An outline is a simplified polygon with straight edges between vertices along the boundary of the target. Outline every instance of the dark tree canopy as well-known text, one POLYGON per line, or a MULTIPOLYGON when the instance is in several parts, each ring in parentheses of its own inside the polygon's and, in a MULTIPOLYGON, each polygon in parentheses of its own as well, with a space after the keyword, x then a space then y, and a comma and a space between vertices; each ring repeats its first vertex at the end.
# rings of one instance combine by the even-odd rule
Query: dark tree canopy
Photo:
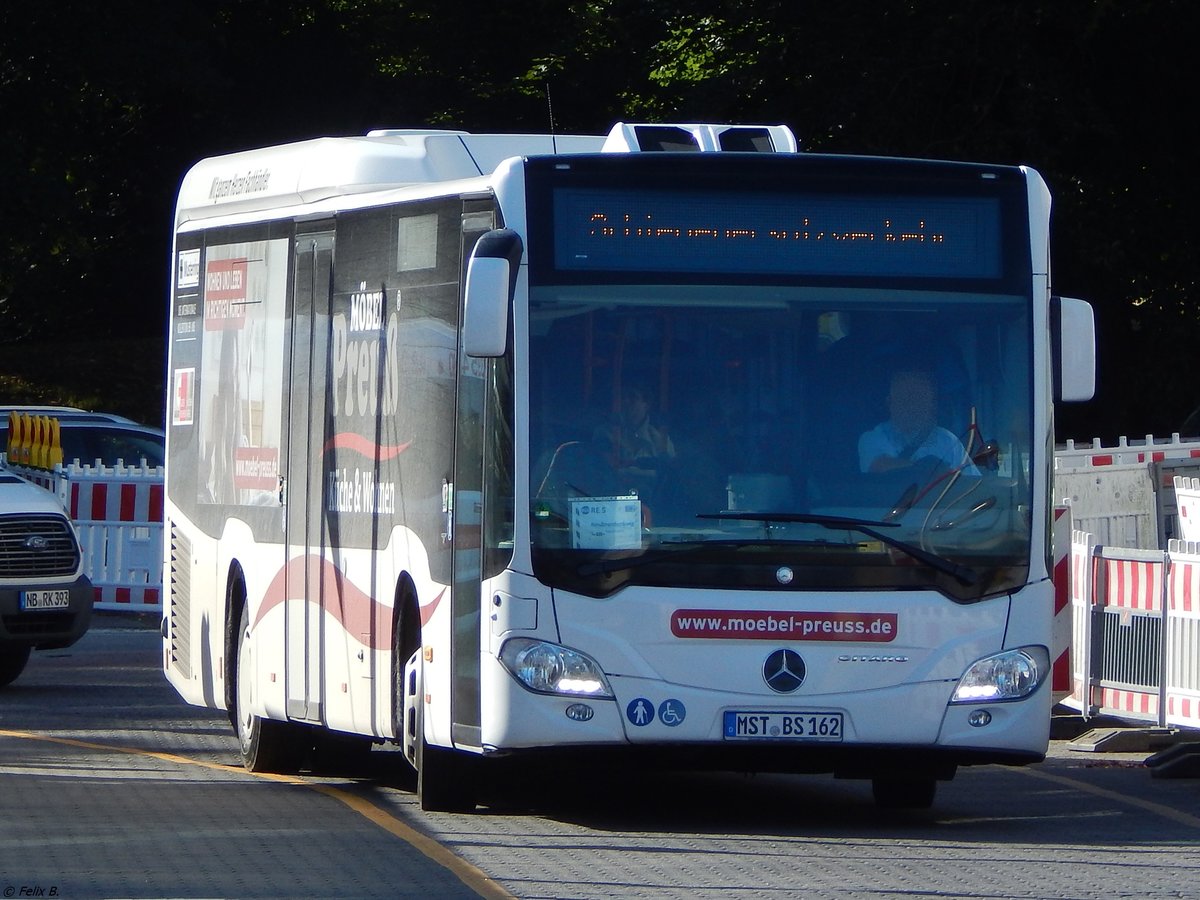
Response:
POLYGON ((1105 0, 983 2, 932 0, 862 6, 781 0, 525 0, 493 5, 457 0, 302 0, 284 5, 244 0, 200 0, 31 3, 18 0, 0 9, 0 105, 10 123, 0 166, 0 345, 21 340, 163 334, 172 195, 185 169, 205 155, 326 134, 361 133, 373 127, 425 125, 473 130, 603 132, 616 120, 787 122, 809 150, 969 159, 1033 165, 1054 191, 1055 289, 1093 302, 1102 332, 1100 392, 1094 403, 1059 411, 1060 437, 1171 432, 1200 401, 1185 364, 1200 332, 1193 234, 1185 220, 1198 192, 1188 167, 1199 134, 1188 95, 1198 78, 1193 38, 1200 32, 1200 4, 1179 0, 1134 4, 1105 0))

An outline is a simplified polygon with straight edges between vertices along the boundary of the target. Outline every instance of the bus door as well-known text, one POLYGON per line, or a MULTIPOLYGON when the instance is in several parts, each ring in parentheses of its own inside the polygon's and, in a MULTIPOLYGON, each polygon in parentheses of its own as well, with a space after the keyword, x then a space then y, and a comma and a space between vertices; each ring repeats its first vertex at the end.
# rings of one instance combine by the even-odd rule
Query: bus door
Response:
MULTIPOLYGON (((457 355, 457 384, 455 404, 455 441, 454 480, 449 494, 452 535, 453 688, 452 701, 452 738, 455 743, 475 747, 481 746, 480 666, 481 635, 481 544, 484 499, 483 490, 485 390, 489 361, 467 357, 460 340, 457 355)), ((495 227, 494 201, 489 200, 465 200, 462 218, 461 285, 465 277, 466 266, 475 244, 483 234, 495 227)), ((458 318, 461 324, 463 293, 460 289, 458 318)))
POLYGON ((333 245, 332 230, 297 235, 295 243, 294 286, 290 339, 289 376, 284 387, 286 449, 283 473, 284 481, 286 675, 287 716, 292 720, 322 722, 322 611, 327 600, 322 589, 322 447, 324 435, 327 369, 325 348, 329 340, 333 245))

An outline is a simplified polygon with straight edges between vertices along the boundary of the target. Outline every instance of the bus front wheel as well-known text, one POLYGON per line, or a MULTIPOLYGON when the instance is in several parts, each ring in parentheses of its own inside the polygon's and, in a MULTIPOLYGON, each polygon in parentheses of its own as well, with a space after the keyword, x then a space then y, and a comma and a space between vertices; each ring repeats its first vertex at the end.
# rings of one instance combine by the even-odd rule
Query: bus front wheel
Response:
POLYGON ((926 809, 932 806, 936 792, 936 779, 932 777, 914 777, 910 778, 887 776, 872 778, 872 790, 876 805, 885 809, 926 809))
POLYGON ((421 808, 426 811, 457 812, 469 812, 475 809, 477 801, 477 759, 463 752, 430 744, 425 737, 425 709, 423 679, 423 664, 419 653, 414 653, 405 666, 403 679, 404 711, 403 719, 405 755, 417 771, 417 796, 421 808))

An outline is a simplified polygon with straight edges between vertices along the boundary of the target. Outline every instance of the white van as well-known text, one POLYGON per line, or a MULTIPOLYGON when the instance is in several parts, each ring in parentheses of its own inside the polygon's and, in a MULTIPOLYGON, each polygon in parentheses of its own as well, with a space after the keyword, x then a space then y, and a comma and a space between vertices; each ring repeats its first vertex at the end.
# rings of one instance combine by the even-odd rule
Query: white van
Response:
POLYGON ((86 632, 92 615, 94 589, 83 571, 83 560, 74 526, 53 494, 0 467, 0 688, 10 683, 22 673, 32 650, 61 648, 73 644, 86 632))

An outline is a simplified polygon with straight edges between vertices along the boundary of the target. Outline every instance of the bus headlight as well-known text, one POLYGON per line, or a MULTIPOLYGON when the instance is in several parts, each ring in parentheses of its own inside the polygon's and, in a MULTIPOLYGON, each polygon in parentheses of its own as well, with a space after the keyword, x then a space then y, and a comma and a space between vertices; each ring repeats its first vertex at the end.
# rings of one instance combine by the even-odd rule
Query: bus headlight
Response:
POLYGON ((611 698, 613 693, 599 665, 588 656, 578 651, 552 643, 528 638, 513 638, 506 642, 501 650, 499 658, 504 667, 525 687, 534 692, 560 695, 611 698))
POLYGON ((959 703, 1002 702, 1022 699, 1034 693, 1045 679, 1049 671, 1049 655, 1046 647, 1030 646, 1006 651, 978 660, 971 665, 960 679, 950 702, 959 703))

